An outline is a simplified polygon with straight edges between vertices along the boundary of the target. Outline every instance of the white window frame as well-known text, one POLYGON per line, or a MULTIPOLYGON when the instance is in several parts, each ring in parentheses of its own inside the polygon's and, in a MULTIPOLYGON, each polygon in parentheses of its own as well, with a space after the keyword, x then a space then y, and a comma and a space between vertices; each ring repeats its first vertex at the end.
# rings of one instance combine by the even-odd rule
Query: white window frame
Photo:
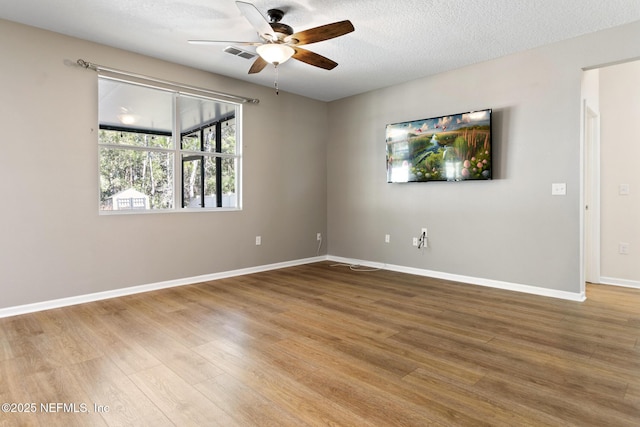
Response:
MULTIPOLYGON (((207 212, 238 211, 242 210, 242 146, 242 103, 219 98, 206 93, 206 89, 201 92, 196 88, 185 89, 179 86, 173 86, 165 83, 159 84, 153 81, 147 82, 140 78, 130 79, 101 74, 98 78, 145 87, 150 89, 168 92, 172 94, 172 109, 173 127, 171 139, 172 143, 172 148, 152 147, 142 147, 127 145, 101 143, 99 135, 97 139, 98 151, 98 178, 100 183, 101 175, 100 148, 109 148, 173 154, 173 208, 163 209, 103 210, 100 205, 100 188, 98 188, 98 209, 100 215, 116 215, 149 214, 187 212, 207 212), (180 97, 188 97, 232 105, 235 110, 233 117, 235 124, 235 154, 216 152, 186 150, 181 148, 181 135, 180 120, 177 107, 180 97), (236 205, 231 207, 183 207, 183 155, 228 159, 235 159, 235 189, 236 205)), ((219 121, 224 121, 228 117, 223 117, 219 121)))

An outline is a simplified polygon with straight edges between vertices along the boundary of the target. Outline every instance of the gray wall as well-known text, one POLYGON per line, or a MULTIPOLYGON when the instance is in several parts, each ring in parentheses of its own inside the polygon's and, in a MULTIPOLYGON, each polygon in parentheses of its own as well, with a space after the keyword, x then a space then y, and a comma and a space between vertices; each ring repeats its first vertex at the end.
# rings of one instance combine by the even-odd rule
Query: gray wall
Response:
POLYGON ((44 301, 306 258, 317 256, 316 232, 326 233, 326 133, 328 114, 328 104, 281 92, 277 97, 272 89, 249 84, 126 52, 0 20, 0 54, 2 58, 0 85, 0 183, 2 235, 0 239, 0 308, 44 301), (244 106, 244 209, 240 212, 187 213, 117 216, 98 216, 97 125, 97 73, 72 66, 78 58, 111 67, 201 87, 261 99, 261 104, 244 106), (262 246, 255 247, 255 235, 262 235, 262 246))
POLYGON ((640 39, 640 22, 602 32, 361 95, 333 102, 330 107, 328 198, 329 254, 337 256, 576 293, 581 292, 581 198, 581 90, 582 68, 640 56, 640 45, 630 41, 640 39), (385 172, 385 124, 469 111, 491 107, 494 112, 494 181, 487 182, 387 184, 385 172), (425 226, 429 229, 430 247, 422 253, 411 245, 411 240, 425 226), (551 196, 551 183, 567 183, 567 196, 551 196), (391 243, 384 244, 384 234, 391 234, 391 243))

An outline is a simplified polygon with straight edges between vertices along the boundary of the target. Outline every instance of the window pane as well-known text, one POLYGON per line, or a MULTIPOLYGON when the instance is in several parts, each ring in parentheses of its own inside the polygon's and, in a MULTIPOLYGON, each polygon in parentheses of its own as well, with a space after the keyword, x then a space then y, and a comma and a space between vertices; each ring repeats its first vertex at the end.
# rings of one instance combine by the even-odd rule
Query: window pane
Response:
MULTIPOLYGON (((216 147, 216 129, 220 124, 220 122, 228 123, 230 118, 234 118, 236 114, 236 105, 214 100, 188 96, 184 95, 180 95, 177 100, 178 108, 178 117, 182 139, 188 136, 203 141, 203 146, 201 147, 191 143, 185 144, 183 141, 182 149, 193 151, 203 151, 211 153, 220 152, 216 147)), ((233 135, 233 144, 235 145, 235 126, 226 131, 233 135)), ((222 151, 229 153, 235 153, 235 146, 232 151, 222 151)))
POLYGON ((204 207, 237 207, 236 180, 237 158, 222 158, 210 156, 183 156, 183 201, 182 206, 188 208, 195 208, 202 207, 203 200, 202 196, 204 193, 204 207), (218 185, 222 187, 218 198, 218 185), (220 166, 220 173, 216 172, 220 166), (217 181, 220 176, 220 182, 217 181))
POLYGON ((217 207, 216 188, 216 158, 205 156, 183 156, 183 207, 192 208, 202 207, 217 207), (204 206, 203 205, 203 193, 204 195, 204 206))
POLYGON ((173 130, 173 93, 168 91, 104 78, 99 78, 99 123, 101 129, 129 131, 151 135, 161 135, 170 138, 173 130))
POLYGON ((126 210, 143 209, 152 210, 173 208, 173 154, 114 148, 101 147, 99 152, 100 160, 100 210, 126 210))
POLYGON ((237 196, 237 184, 236 180, 237 162, 237 158, 226 158, 222 160, 222 172, 221 176, 222 180, 222 207, 238 207, 237 196))
POLYGON ((183 200, 182 207, 202 207, 202 176, 203 172, 202 167, 203 156, 196 157, 183 157, 183 200))

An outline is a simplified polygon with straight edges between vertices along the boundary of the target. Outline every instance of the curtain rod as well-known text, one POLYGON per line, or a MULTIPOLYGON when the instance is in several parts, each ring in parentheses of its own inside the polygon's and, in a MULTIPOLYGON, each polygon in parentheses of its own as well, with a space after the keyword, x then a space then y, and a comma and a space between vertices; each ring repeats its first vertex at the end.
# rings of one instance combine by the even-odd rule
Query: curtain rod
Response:
POLYGON ((238 102, 258 104, 260 99, 248 98, 230 94, 197 87, 191 86, 169 81, 159 79, 143 75, 106 67, 79 59, 76 62, 78 66, 87 69, 91 69, 98 72, 101 71, 137 78, 143 79, 162 84, 169 85, 188 90, 193 90, 210 94, 216 96, 224 97, 238 102))

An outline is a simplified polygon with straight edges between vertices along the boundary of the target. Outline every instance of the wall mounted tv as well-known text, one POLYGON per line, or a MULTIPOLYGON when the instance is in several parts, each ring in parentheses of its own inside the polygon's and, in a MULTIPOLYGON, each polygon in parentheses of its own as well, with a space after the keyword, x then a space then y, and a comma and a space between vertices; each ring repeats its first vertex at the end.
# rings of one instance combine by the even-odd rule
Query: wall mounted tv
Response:
POLYGON ((492 176, 492 156, 491 109, 476 111, 386 125, 386 146, 387 182, 393 183, 398 182, 459 181, 480 180, 489 180, 492 176))

